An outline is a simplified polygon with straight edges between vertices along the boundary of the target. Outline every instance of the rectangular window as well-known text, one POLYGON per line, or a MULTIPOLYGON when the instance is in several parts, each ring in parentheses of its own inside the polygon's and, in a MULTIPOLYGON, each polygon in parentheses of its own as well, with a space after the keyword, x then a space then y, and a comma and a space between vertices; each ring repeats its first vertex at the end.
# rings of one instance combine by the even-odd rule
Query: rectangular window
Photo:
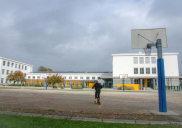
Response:
POLYGON ((146 68, 146 74, 150 74, 150 68, 146 68))
POLYGON ((31 76, 28 76, 28 79, 31 79, 31 76))
POLYGON ((6 64, 6 61, 3 61, 3 66, 7 65, 6 64))
POLYGON ((69 75, 69 79, 72 79, 71 75, 70 77, 69 75))
POLYGON ((31 77, 34 79, 35 79, 35 76, 31 77))
POLYGON ((83 79, 83 77, 80 77, 80 79, 83 79))
POLYGON ((85 78, 88 80, 91 78, 87 77, 85 78))
POLYGON ((99 76, 98 79, 101 79, 99 76))
POLYGON ((144 74, 144 68, 140 68, 140 74, 144 74))
POLYGON ((134 68, 134 74, 138 74, 138 68, 134 68))
POLYGON ((75 76, 74 79, 78 79, 79 78, 75 76))
POLYGON ((1 83, 5 82, 4 81, 4 78, 1 78, 1 83))
POLYGON ((139 79, 134 79, 134 84, 140 84, 139 79))
POLYGON ((150 57, 145 57, 145 62, 146 64, 150 64, 150 57))
POLYGON ((156 57, 151 57, 151 61, 154 65, 156 62, 156 57))
POLYGON ((66 80, 66 76, 62 77, 66 80))
POLYGON ((10 62, 8 62, 7 64, 8 68, 10 66, 10 62))
POLYGON ((25 70, 27 70, 27 66, 25 66, 25 70))
POLYGON ((21 66, 22 65, 19 65, 19 70, 21 66))
POLYGON ((152 68, 152 74, 156 74, 156 68, 152 68))
POLYGON ((95 77, 92 77, 92 80, 95 80, 95 77))
POLYGON ((37 76, 37 79, 40 79, 40 76, 37 76))
POLYGON ((7 70, 6 72, 7 76, 9 74, 9 70, 7 70))
POLYGON ((14 65, 14 63, 11 63, 11 67, 15 66, 14 65))
POLYGON ((4 74, 5 69, 2 69, 2 74, 4 74))
POLYGON ((134 57, 133 60, 134 58, 134 64, 138 64, 138 57, 134 57))
POLYGON ((17 68, 17 64, 15 64, 15 68, 17 68))
POLYGON ((22 70, 24 68, 23 64, 22 66, 22 70))
POLYGON ((144 64, 144 57, 139 57, 140 64, 144 64))
POLYGON ((14 71, 11 71, 11 75, 13 72, 14 71))

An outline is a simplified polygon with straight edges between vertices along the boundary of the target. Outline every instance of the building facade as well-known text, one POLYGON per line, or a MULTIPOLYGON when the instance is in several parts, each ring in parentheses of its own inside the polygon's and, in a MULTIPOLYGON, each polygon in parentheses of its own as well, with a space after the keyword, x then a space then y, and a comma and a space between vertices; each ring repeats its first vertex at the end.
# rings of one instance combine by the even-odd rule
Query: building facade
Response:
POLYGON ((1 70, 0 75, 0 81, 1 79, 0 83, 3 84, 9 83, 8 82, 6 78, 9 73, 13 73, 18 70, 22 71, 22 72, 27 74, 28 73, 33 71, 33 65, 28 64, 21 62, 9 59, 2 57, 0 57, 0 72, 1 70))
MULTIPOLYGON (((124 82, 126 84, 140 84, 140 90, 147 88, 157 89, 158 85, 157 78, 157 53, 151 53, 151 56, 146 56, 145 53, 138 53, 136 54, 112 54, 113 66, 113 89, 117 89, 118 88, 118 84, 123 84, 123 77, 125 77, 124 82)), ((165 70, 165 82, 166 86, 179 86, 179 76, 178 57, 178 53, 163 53, 164 64, 165 70)))

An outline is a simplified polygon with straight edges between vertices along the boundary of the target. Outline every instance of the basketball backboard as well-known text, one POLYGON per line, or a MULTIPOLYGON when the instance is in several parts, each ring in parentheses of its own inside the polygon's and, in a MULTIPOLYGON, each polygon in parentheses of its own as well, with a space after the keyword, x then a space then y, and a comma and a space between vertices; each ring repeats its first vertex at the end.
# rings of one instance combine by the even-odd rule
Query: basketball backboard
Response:
POLYGON ((140 49, 147 48, 147 44, 149 43, 153 43, 155 44, 157 39, 161 39, 162 41, 162 48, 167 48, 166 30, 165 28, 160 28, 156 29, 139 29, 131 30, 131 37, 132 49, 140 49))
POLYGON ((127 79, 128 78, 128 74, 119 74, 120 78, 120 79, 124 79, 122 78, 127 79))

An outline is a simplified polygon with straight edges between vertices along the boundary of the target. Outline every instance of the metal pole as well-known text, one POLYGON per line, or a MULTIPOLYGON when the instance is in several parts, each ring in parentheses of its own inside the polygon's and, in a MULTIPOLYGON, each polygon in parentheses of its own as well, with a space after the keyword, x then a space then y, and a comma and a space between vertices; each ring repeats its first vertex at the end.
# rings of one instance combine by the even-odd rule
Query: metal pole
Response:
POLYGON ((124 91, 124 77, 123 79, 123 93, 124 91))
POLYGON ((158 88, 159 104, 159 111, 162 112, 167 112, 167 108, 166 97, 165 80, 164 67, 164 59, 162 57, 162 44, 161 39, 157 39, 156 45, 158 57, 157 61, 158 77, 158 88))

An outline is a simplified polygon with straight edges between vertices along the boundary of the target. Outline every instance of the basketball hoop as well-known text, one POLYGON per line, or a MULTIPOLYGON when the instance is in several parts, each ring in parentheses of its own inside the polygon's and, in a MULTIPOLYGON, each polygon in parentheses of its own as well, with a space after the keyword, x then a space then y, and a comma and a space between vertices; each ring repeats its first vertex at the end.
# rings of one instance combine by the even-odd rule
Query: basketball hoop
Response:
POLYGON ((125 79, 125 76, 122 76, 123 80, 125 79))
POLYGON ((145 52, 145 54, 146 56, 150 56, 151 54, 151 48, 143 48, 145 52))

